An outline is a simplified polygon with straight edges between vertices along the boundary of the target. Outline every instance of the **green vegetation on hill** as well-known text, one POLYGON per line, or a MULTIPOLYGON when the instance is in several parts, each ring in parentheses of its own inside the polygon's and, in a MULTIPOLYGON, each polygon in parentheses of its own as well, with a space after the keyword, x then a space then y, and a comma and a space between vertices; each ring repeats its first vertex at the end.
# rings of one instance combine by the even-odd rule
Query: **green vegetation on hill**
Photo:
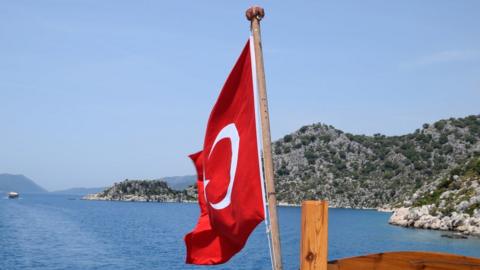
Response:
POLYGON ((480 157, 472 157, 466 164, 456 167, 449 172, 449 174, 439 179, 431 184, 416 192, 415 196, 412 199, 412 206, 417 207, 425 205, 435 205, 435 210, 440 212, 444 215, 448 215, 455 211, 460 212, 464 212, 472 216, 475 210, 480 208, 480 157), (458 206, 463 203, 462 207, 458 206))
POLYGON ((410 134, 399 136, 388 136, 377 134, 370 136, 346 133, 331 126, 320 124, 305 126, 277 141, 273 145, 275 169, 278 198, 281 202, 298 203, 306 199, 329 199, 332 205, 339 207, 378 207, 399 203, 406 199, 422 186, 426 185, 473 156, 480 155, 480 115, 473 115, 463 118, 453 118, 438 121, 432 124, 424 124, 422 128, 410 134))

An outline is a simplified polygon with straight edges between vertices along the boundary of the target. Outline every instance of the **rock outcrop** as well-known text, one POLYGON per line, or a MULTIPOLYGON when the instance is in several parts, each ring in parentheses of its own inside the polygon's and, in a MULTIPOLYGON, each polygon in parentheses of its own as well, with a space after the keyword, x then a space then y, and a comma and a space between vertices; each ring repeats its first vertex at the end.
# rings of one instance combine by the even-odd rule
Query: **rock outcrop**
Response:
POLYGON ((466 165, 453 169, 449 175, 438 179, 432 183, 421 188, 416 192, 409 199, 404 202, 404 207, 398 208, 390 218, 389 223, 395 225, 427 229, 456 231, 466 234, 476 235, 480 236, 480 157, 474 157, 466 165))
POLYGON ((404 207, 397 209, 391 217, 388 223, 395 225, 425 229, 452 231, 456 231, 462 233, 480 236, 480 213, 478 210, 471 216, 468 214, 454 212, 446 216, 435 214, 432 213, 433 205, 426 206, 409 208, 404 208, 404 207))

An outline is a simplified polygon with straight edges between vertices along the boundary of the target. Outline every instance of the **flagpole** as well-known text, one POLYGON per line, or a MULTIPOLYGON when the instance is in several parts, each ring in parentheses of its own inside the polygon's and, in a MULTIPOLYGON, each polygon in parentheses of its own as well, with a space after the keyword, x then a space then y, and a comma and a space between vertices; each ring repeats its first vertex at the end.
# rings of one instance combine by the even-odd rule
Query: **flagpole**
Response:
POLYGON ((246 11, 246 17, 251 23, 251 31, 253 36, 256 70, 257 83, 260 106, 260 114, 262 134, 263 153, 265 180, 268 206, 268 210, 270 218, 270 225, 272 256, 274 270, 282 270, 283 266, 282 265, 281 250, 278 223, 276 203, 277 205, 274 181, 274 176, 272 156, 271 145, 270 125, 269 118, 267 97, 263 58, 261 41, 260 26, 260 21, 264 16, 264 9, 258 6, 253 6, 246 11))

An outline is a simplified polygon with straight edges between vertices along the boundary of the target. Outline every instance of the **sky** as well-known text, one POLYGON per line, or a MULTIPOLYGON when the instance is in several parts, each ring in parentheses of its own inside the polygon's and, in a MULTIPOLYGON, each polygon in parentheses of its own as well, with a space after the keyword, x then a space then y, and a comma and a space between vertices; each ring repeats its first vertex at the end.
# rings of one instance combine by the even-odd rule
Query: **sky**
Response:
POLYGON ((374 134, 399 135, 411 132, 423 124, 445 118, 480 114, 480 0, 385 1, 380 0, 280 1, 194 1, 42 0, 0 0, 0 173, 24 174, 50 191, 74 187, 93 187, 106 186, 124 179, 149 179, 169 176, 193 174, 195 170, 186 156, 201 149, 207 118, 221 88, 249 35, 249 23, 243 14, 251 4, 261 4, 267 14, 261 24, 272 133, 273 141, 305 125, 320 122, 354 134, 374 134))

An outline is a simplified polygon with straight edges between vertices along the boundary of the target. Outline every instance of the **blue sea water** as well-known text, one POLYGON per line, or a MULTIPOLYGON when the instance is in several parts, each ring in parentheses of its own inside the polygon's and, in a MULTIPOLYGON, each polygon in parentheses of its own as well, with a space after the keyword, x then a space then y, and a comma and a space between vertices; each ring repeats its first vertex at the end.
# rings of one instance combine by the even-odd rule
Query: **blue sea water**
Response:
MULTIPOLYGON (((264 224, 260 225, 250 238, 245 248, 227 264, 210 267, 192 266, 184 264, 185 249, 182 237, 194 227, 199 212, 196 204, 107 202, 97 201, 84 201, 75 196, 55 195, 25 195, 19 200, 0 199, 0 270, 25 269, 54 270, 59 269, 84 270, 93 269, 112 270, 133 269, 137 270, 166 269, 270 269, 270 263, 264 224)), ((467 240, 450 239, 441 237, 442 232, 410 229, 387 225, 389 214, 365 210, 330 209, 329 232, 329 258, 333 259, 385 251, 414 250, 438 251, 480 257, 480 239, 471 237, 467 240)), ((299 269, 300 208, 280 207, 279 212, 282 245, 285 269, 299 269)))

